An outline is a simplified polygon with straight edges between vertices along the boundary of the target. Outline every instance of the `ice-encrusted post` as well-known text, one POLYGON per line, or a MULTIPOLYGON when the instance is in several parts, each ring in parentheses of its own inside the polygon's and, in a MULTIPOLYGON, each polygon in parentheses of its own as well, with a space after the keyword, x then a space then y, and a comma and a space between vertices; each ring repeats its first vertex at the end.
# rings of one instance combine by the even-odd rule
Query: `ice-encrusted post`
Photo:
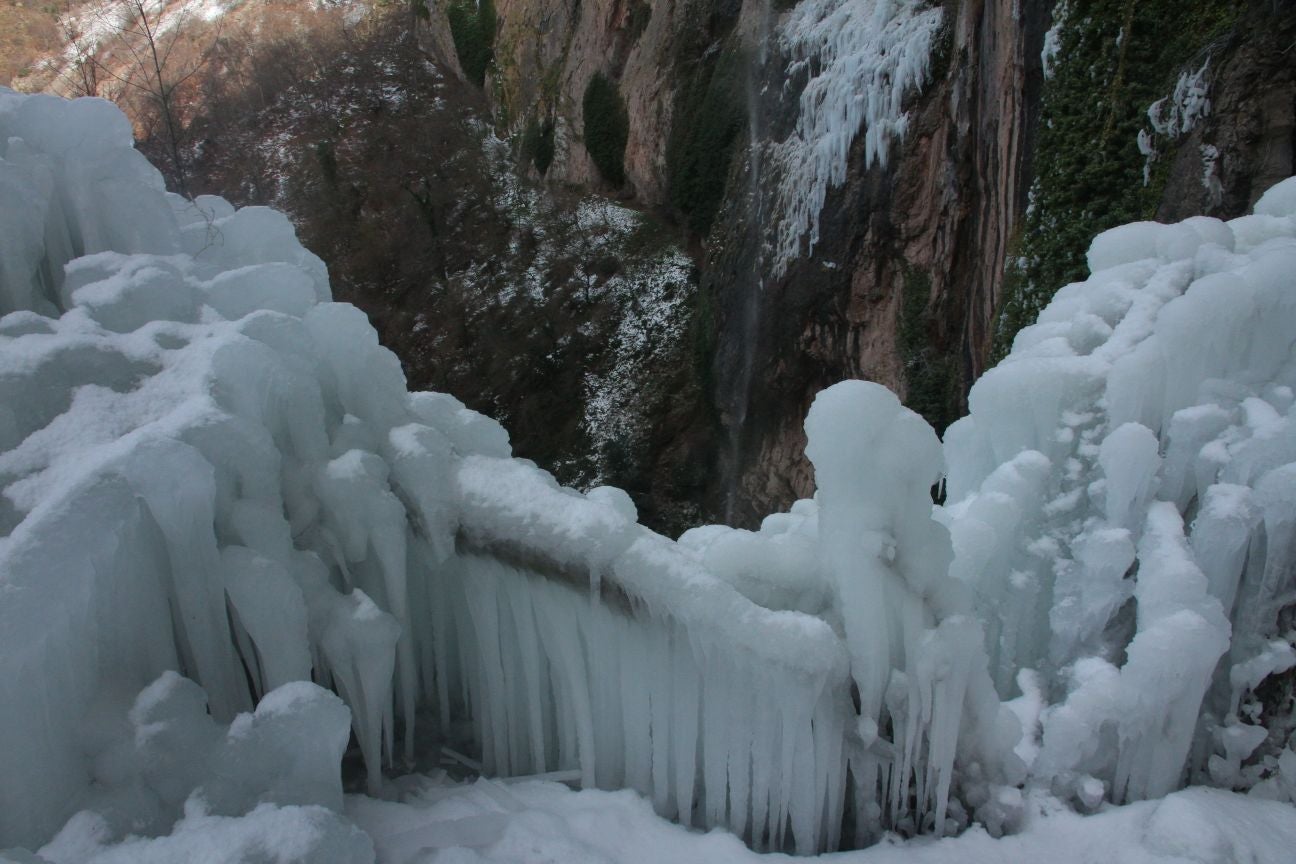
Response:
POLYGON ((931 429, 919 416, 902 407, 896 396, 881 385, 860 381, 846 381, 819 393, 806 419, 807 455, 815 467, 820 513, 819 555, 840 600, 855 682, 860 692, 862 721, 876 721, 880 715, 891 668, 904 668, 905 631, 932 625, 919 596, 907 589, 906 579, 931 580, 930 574, 944 576, 952 556, 947 530, 931 521, 930 486, 940 477, 942 461, 940 443, 931 429))
POLYGON ((944 833, 956 746, 969 731, 995 728, 998 706, 989 680, 979 626, 964 614, 970 606, 965 586, 948 576, 953 554, 948 530, 932 518, 931 486, 942 476, 942 447, 932 428, 885 387, 868 382, 847 380, 819 393, 806 419, 807 454, 814 465, 818 487, 820 563, 837 597, 860 704, 857 726, 862 750, 853 762, 862 830, 870 831, 906 818, 944 833), (917 812, 909 812, 912 794, 917 812))

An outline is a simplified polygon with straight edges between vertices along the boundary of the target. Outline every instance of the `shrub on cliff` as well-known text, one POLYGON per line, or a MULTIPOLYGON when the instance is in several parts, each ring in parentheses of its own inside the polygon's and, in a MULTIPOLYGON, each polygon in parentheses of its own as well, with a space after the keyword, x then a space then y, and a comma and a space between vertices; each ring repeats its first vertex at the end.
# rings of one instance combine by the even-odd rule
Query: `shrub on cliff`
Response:
POLYGON ((523 135, 522 146, 522 154, 524 165, 528 162, 533 163, 539 174, 545 175, 552 162, 554 155, 554 122, 548 118, 542 122, 534 117, 529 119, 523 135))
POLYGON ((447 6, 447 15, 457 56, 466 78, 479 86, 484 82, 485 71, 493 59, 493 47, 497 21, 493 0, 455 0, 447 6))
POLYGON ((676 116, 667 150, 667 173, 671 203, 686 216, 689 229, 702 237, 708 233, 723 200, 735 145, 748 122, 743 93, 747 62, 741 51, 730 48, 721 53, 714 65, 702 67, 681 91, 676 103, 676 116))
POLYGON ((931 303, 931 282, 929 274, 906 265, 899 321, 898 347, 905 378, 905 406, 921 415, 940 434, 959 416, 958 405, 959 383, 955 358, 943 352, 933 339, 936 324, 931 303))
POLYGON ((583 101, 584 138, 586 149, 602 177, 611 184, 619 187, 625 182, 624 163, 624 153, 628 137, 628 115, 624 102, 615 85, 601 73, 596 73, 591 79, 585 90, 583 101))

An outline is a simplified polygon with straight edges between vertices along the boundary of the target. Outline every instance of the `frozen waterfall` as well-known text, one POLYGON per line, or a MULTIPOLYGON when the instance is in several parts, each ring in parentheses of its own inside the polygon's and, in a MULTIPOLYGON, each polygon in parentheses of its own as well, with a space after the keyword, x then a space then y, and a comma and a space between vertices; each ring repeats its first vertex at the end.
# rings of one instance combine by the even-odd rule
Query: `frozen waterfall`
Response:
POLYGON ((800 255, 805 241, 811 254, 819 239, 819 221, 829 190, 845 182, 851 148, 858 134, 864 134, 865 164, 886 166, 891 144, 907 132, 909 118, 904 109, 904 100, 927 82, 934 46, 943 21, 942 6, 917 0, 801 0, 780 20, 777 33, 779 49, 790 58, 783 87, 805 80, 799 96, 796 127, 786 139, 773 147, 772 158, 782 176, 776 195, 780 220, 774 244, 776 275, 800 255))
POLYGON ((995 835, 1019 824, 1025 783, 1050 788, 1081 806, 1163 795, 1192 779, 1288 800, 1296 790, 1296 753, 1255 692, 1269 676, 1292 669, 1293 525, 1296 520, 1296 293, 1296 179, 1275 187, 1246 218, 1123 226, 1094 240, 1089 281, 1067 287, 972 391, 970 416, 952 426, 945 442, 881 386, 847 381, 820 393, 806 422, 819 493, 749 531, 707 525, 672 541, 643 528, 620 489, 567 490, 530 462, 512 458, 506 431, 445 394, 407 392, 399 364, 357 308, 331 302, 326 271, 277 212, 167 194, 115 107, 99 100, 64 101, 0 91, 0 730, 0 844, 62 849, 87 832, 109 846, 195 826, 291 826, 316 861, 371 861, 367 837, 341 815, 340 759, 350 736, 363 754, 371 795, 390 794, 428 727, 468 729, 489 774, 578 773, 584 786, 639 789, 660 813, 695 827, 726 826, 755 847, 808 853, 868 841, 885 831, 952 833, 976 820, 995 835), (933 508, 928 490, 945 476, 949 503, 933 508))

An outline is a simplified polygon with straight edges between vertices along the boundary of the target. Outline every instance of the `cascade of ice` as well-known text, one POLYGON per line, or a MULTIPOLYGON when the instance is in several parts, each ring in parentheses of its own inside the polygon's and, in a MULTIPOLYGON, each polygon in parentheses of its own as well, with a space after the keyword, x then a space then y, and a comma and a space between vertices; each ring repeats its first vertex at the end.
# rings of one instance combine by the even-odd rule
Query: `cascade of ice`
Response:
POLYGON ((642 529, 624 492, 563 490, 544 472, 511 456, 504 430, 445 395, 407 393, 399 365, 356 308, 330 302, 323 265, 298 244, 284 216, 207 197, 192 203, 164 193, 159 175, 131 148, 130 129, 107 102, 26 98, 0 89, 0 164, 6 225, 39 214, 42 231, 6 232, 0 327, 0 480, 3 484, 0 688, 0 843, 39 843, 100 777, 100 762, 80 745, 79 725, 106 692, 135 693, 165 670, 178 670, 205 687, 213 717, 226 721, 283 685, 311 678, 344 697, 375 794, 383 787, 382 765, 412 750, 416 706, 426 703, 443 719, 471 718, 487 765, 499 773, 578 767, 589 785, 634 786, 687 823, 730 826, 759 844, 808 852, 837 845, 845 799, 846 656, 840 639, 820 617, 757 606, 675 544, 642 529))
POLYGON ((926 82, 933 41, 942 24, 942 6, 917 0, 802 0, 784 17, 779 28, 780 48, 794 60, 784 74, 788 82, 808 79, 800 97, 800 111, 795 131, 777 147, 774 158, 779 167, 778 211, 780 219, 774 260, 776 275, 801 254, 802 243, 807 237, 811 252, 818 240, 819 218, 829 189, 844 182, 850 149, 858 134, 865 134, 865 163, 886 165, 890 142, 907 131, 904 98, 926 82))
MULTIPOLYGON (((693 631, 685 622, 645 609, 633 616, 617 604, 639 600, 604 601, 490 556, 464 555, 434 578, 433 589, 442 599, 435 621, 445 628, 452 619, 467 623, 454 653, 437 658, 437 674, 466 702, 460 709, 471 715, 487 769, 506 776, 578 768, 587 787, 636 788, 652 799, 657 810, 688 825, 726 825, 759 847, 782 848, 789 844, 803 853, 838 845, 845 779, 840 676, 844 658, 834 667, 804 662, 761 646, 761 651, 734 650, 726 635, 693 631)), ((660 539, 645 535, 622 557, 618 572, 637 567, 654 580, 663 572, 696 578, 696 565, 660 539)), ((782 641, 799 652, 795 640, 782 641)))
POLYGON ((1292 412, 1295 377, 1291 273, 1296 271, 1296 181, 1286 181, 1262 197, 1254 215, 1227 222, 1197 217, 1174 226, 1140 222, 1097 236, 1089 250, 1090 279, 1063 288, 1035 324, 1019 333, 1011 356, 973 386, 969 416, 950 427, 945 440, 950 473, 947 513, 956 552, 954 572, 972 587, 988 633, 995 681, 1007 697, 1022 666, 1046 671, 1058 706, 1045 712, 1039 773, 1091 805, 1097 780, 1117 800, 1159 796, 1208 767, 1216 781, 1244 785, 1238 766, 1266 738, 1239 709, 1239 701, 1270 674, 1290 667, 1279 614, 1296 596, 1288 555, 1293 536, 1287 482, 1296 453, 1292 412))

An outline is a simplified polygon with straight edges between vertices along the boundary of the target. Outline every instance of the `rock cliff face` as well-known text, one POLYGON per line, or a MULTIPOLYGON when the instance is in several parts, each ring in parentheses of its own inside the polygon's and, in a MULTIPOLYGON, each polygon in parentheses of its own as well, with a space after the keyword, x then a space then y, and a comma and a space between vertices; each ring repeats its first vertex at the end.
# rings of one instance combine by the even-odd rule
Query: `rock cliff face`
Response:
MULTIPOLYGON (((695 313, 696 368, 665 429, 652 435, 653 498, 706 491, 703 514, 744 524, 813 491, 800 423, 815 391, 844 378, 859 377, 886 383, 941 429, 964 410, 967 387, 989 364, 1008 284, 1004 265, 1016 255, 1036 172, 1035 158, 1047 90, 1042 54, 1046 41, 1081 20, 1112 47, 1134 20, 1128 3, 1076 0, 1059 5, 1012 0, 945 0, 924 83, 905 95, 906 122, 884 165, 875 160, 866 133, 853 137, 843 182, 828 189, 813 251, 778 267, 769 250, 777 229, 779 168, 769 155, 792 132, 809 69, 778 35, 796 4, 753 0, 499 0, 496 63, 486 82, 498 123, 516 133, 531 119, 553 122, 555 157, 546 181, 598 188, 675 217, 689 235, 703 276, 695 313), (582 95, 596 72, 615 82, 629 114, 624 186, 613 190, 601 177, 583 146, 582 95)), ((1157 73, 1170 83, 1210 58, 1207 80, 1212 110, 1190 129, 1164 143, 1144 218, 1178 219, 1196 213, 1239 216, 1270 183, 1293 172, 1293 4, 1287 0, 1234 4, 1197 0, 1182 7, 1211 39, 1157 73)), ((1143 13, 1141 39, 1169 41, 1179 21, 1175 14, 1143 13)), ((1127 98, 1126 116, 1143 116, 1140 89, 1121 86, 1127 66, 1121 51, 1109 88, 1127 98)), ((1141 171, 1143 155, 1132 133, 1118 155, 1141 171)), ((924 9, 921 3, 895 3, 892 8, 924 9)), ((1080 226, 1086 236, 1103 224, 1080 226)))
POLYGON ((554 122, 555 158, 549 177, 550 181, 598 188, 603 182, 583 145, 582 102, 585 88, 597 72, 616 80, 628 108, 629 132, 625 155, 627 189, 616 191, 649 203, 665 201, 665 146, 670 127, 672 101, 679 77, 674 74, 680 34, 697 23, 702 4, 693 0, 657 4, 635 0, 498 0, 496 8, 500 23, 495 46, 495 61, 486 88, 504 128, 517 131, 530 117, 554 122))
MULTIPOLYGON (((1008 242, 1024 207, 1029 174, 1030 134, 1037 105, 1040 48, 1047 21, 1038 3, 1018 17, 1014 0, 986 0, 947 5, 931 84, 910 102, 910 127, 888 167, 866 165, 863 137, 854 141, 846 183, 831 192, 821 218, 821 238, 813 257, 801 257, 759 299, 760 335, 751 370, 745 433, 728 467, 727 509, 741 522, 813 492, 812 474, 802 455, 804 440, 800 420, 817 390, 843 378, 878 380, 927 410, 922 411, 940 428, 958 416, 967 387, 984 367, 1008 242)), ((725 308, 741 306, 742 285, 719 286, 725 308)), ((721 359, 732 328, 721 325, 721 359)), ((732 375, 719 376, 719 391, 731 390, 732 375)))
POLYGON ((1166 185, 1155 214, 1158 220, 1173 221, 1200 214, 1231 218, 1247 213, 1265 190, 1296 171, 1296 3, 1288 2, 1277 4, 1253 4, 1239 29, 1215 49, 1209 81, 1210 113, 1176 144, 1166 185))

